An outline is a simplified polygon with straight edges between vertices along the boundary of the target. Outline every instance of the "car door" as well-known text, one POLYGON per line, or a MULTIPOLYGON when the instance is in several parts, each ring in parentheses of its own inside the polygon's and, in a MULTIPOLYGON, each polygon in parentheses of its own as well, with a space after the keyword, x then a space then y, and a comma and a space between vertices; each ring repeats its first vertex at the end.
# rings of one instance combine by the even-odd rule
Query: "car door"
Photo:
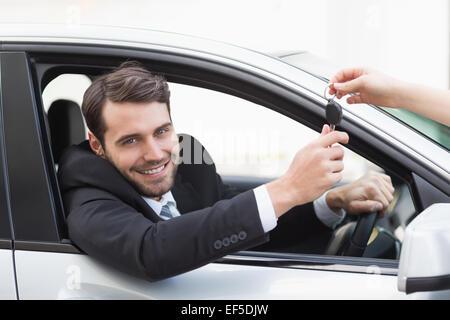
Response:
MULTIPOLYGON (((8 196, 6 187, 7 183, 7 177, 5 173, 4 142, 3 120, 4 120, 3 114, 1 88, 2 81, 0 81, 0 284, 1 282, 0 291, 0 300, 7 299, 17 299, 16 292, 15 274, 14 271, 12 238, 11 233, 10 213, 8 209, 8 196)), ((1 80, 1 58, 0 56, 0 78, 1 80)))
POLYGON ((8 76, 1 79, 8 86, 8 96, 4 99, 10 119, 6 132, 6 148, 8 155, 8 174, 16 179, 10 183, 11 192, 16 194, 11 203, 15 235, 15 259, 18 291, 21 299, 127 299, 295 299, 338 298, 401 299, 407 297, 396 289, 398 261, 387 261, 383 259, 360 258, 268 252, 241 252, 225 257, 203 267, 168 279, 152 283, 126 275, 96 261, 82 252, 68 240, 64 224, 64 214, 55 176, 55 169, 45 122, 45 114, 41 99, 41 93, 48 81, 65 72, 95 75, 117 65, 125 57, 138 59, 156 71, 164 73, 173 81, 205 86, 263 104, 317 130, 322 122, 321 109, 304 95, 294 94, 281 86, 244 72, 240 66, 215 63, 196 58, 194 53, 188 56, 149 50, 145 51, 113 47, 58 44, 50 45, 43 50, 42 45, 24 44, 18 47, 4 46, 9 52, 1 57, 6 59, 8 76), (27 145, 27 150, 19 149, 17 145, 27 145))

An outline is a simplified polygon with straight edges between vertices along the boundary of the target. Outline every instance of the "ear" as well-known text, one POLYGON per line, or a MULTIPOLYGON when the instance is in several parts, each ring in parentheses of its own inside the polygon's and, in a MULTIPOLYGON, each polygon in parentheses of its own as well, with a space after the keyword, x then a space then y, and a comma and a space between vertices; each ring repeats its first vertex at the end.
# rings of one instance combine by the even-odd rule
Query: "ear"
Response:
POLYGON ((105 158, 105 153, 101 143, 100 142, 91 131, 88 132, 89 143, 91 148, 95 154, 103 158, 105 158))

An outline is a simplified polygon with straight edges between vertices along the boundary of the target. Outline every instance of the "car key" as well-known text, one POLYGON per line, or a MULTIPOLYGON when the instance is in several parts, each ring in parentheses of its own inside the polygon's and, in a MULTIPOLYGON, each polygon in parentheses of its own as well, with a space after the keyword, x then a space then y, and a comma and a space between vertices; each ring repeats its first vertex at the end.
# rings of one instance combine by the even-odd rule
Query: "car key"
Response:
POLYGON ((339 125, 342 119, 342 108, 338 103, 334 101, 334 99, 336 95, 335 95, 330 99, 329 99, 327 104, 326 107, 326 119, 330 126, 331 131, 334 131, 336 126, 339 125))

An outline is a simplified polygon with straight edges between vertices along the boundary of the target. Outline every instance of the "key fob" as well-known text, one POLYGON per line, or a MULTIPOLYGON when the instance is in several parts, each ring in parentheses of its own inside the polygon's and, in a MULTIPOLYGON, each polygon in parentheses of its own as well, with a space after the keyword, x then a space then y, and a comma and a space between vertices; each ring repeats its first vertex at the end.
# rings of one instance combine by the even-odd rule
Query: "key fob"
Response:
POLYGON ((326 119, 329 124, 335 126, 339 125, 341 121, 343 116, 342 111, 342 107, 332 99, 330 100, 329 100, 326 106, 326 119))

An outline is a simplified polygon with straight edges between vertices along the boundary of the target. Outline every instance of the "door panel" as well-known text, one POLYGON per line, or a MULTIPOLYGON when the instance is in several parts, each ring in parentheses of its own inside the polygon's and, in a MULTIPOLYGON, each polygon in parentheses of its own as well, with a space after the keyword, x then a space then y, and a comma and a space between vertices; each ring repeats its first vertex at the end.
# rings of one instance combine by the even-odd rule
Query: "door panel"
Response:
POLYGON ((414 295, 407 296, 397 291, 397 277, 387 275, 380 275, 369 268, 367 273, 341 272, 267 267, 218 263, 212 263, 187 273, 164 280, 151 283, 144 280, 129 276, 98 263, 86 255, 16 250, 18 286, 21 299, 219 299, 223 300, 234 299, 399 299, 414 298, 414 295))
POLYGON ((13 266, 13 260, 12 251, 8 249, 0 249, 0 300, 13 300, 17 299, 16 295, 13 266))

